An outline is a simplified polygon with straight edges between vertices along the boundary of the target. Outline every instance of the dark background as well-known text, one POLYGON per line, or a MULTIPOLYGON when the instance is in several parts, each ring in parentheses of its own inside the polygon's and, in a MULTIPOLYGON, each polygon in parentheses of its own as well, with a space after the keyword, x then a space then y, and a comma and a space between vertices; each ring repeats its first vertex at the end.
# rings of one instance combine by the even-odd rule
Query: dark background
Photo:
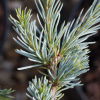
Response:
MULTIPOLYGON (((15 54, 15 49, 17 49, 21 48, 18 44, 14 42, 12 38, 17 36, 16 32, 12 29, 12 25, 9 21, 8 18, 10 14, 16 19, 15 8, 17 8, 21 5, 23 9, 27 6, 28 10, 30 7, 32 10, 33 15, 32 19, 36 19, 37 10, 36 9, 34 2, 34 0, 0 0, 0 89, 9 88, 7 89, 12 88, 15 90, 16 90, 12 95, 16 96, 15 97, 14 100, 30 100, 26 95, 27 90, 26 89, 28 86, 28 81, 31 81, 35 74, 39 77, 42 75, 38 74, 38 68, 28 69, 29 70, 18 71, 17 68, 23 66, 30 65, 33 63, 27 60, 27 58, 16 53, 15 54)), ((94 36, 90 37, 87 41, 96 41, 96 43, 92 45, 89 46, 89 48, 91 52, 89 55, 90 55, 90 71, 80 76, 81 80, 84 85, 85 86, 79 87, 75 87, 74 89, 70 89, 65 91, 65 95, 63 99, 61 100, 100 100, 100 32, 99 32, 94 36)), ((61 16, 60 25, 65 19, 66 23, 74 19, 72 18, 77 18, 78 15, 80 11, 83 7, 85 8, 84 13, 88 8, 91 4, 92 4, 93 0, 61 0, 64 4, 64 6, 61 13, 61 16)))

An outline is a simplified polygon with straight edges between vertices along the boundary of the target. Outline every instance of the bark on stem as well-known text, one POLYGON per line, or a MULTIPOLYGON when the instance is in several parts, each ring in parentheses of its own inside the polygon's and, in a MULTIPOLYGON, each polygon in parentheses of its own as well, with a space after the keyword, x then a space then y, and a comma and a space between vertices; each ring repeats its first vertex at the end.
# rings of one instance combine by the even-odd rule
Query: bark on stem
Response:
MULTIPOLYGON (((53 91, 52 97, 55 95, 56 91, 56 86, 52 86, 51 91, 52 89, 52 93, 53 91)), ((52 99, 55 100, 55 99, 56 98, 52 99)))
MULTIPOLYGON (((56 56, 58 57, 52 59, 52 66, 50 68, 52 69, 50 70, 52 74, 55 78, 55 83, 54 81, 52 88, 51 86, 52 94, 52 98, 56 93, 56 86, 58 86, 57 82, 56 84, 56 80, 57 68, 57 62, 60 58, 60 56, 56 56)), ((49 79, 52 81, 52 78, 49 79)), ((55 99, 56 98, 52 99, 55 100, 55 99)))

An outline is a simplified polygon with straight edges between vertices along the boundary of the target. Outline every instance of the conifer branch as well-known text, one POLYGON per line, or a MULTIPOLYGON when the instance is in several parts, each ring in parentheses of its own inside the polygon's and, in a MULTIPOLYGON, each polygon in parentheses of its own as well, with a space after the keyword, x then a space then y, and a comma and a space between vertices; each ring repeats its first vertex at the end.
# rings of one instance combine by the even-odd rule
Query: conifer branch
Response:
POLYGON ((13 92, 15 91, 11 89, 7 90, 9 89, 5 89, 1 90, 0 88, 0 100, 11 100, 15 97, 8 95, 13 92))
POLYGON ((39 16, 37 13, 37 19, 41 29, 39 29, 36 25, 36 20, 32 21, 31 18, 32 17, 31 10, 26 11, 28 10, 27 9, 26 7, 25 10, 21 10, 21 7, 16 10, 16 15, 17 13, 18 20, 14 19, 11 15, 10 17, 10 21, 14 24, 14 29, 18 34, 18 35, 17 39, 14 38, 15 42, 17 42, 20 46, 24 48, 26 50, 16 50, 16 52, 29 58, 30 61, 36 62, 36 64, 34 65, 23 67, 18 69, 21 70, 40 66, 40 68, 46 69, 48 72, 48 76, 46 73, 39 71, 39 72, 48 77, 50 78, 46 80, 46 77, 39 79, 35 78, 32 82, 28 83, 30 84, 28 90, 31 95, 32 96, 28 95, 32 100, 59 100, 64 96, 61 92, 67 89, 72 88, 77 85, 79 86, 81 85, 79 79, 76 77, 83 73, 87 72, 89 69, 89 58, 88 53, 90 52, 88 48, 88 44, 92 44, 95 42, 85 42, 89 37, 95 35, 100 27, 100 0, 94 0, 93 4, 92 4, 83 17, 82 18, 83 8, 79 15, 77 19, 70 22, 68 22, 65 26, 65 22, 63 22, 59 31, 58 30, 58 26, 60 19, 60 13, 63 6, 63 5, 60 0, 35 0, 35 3, 39 13, 39 16), (44 93, 45 95, 42 94, 44 93))

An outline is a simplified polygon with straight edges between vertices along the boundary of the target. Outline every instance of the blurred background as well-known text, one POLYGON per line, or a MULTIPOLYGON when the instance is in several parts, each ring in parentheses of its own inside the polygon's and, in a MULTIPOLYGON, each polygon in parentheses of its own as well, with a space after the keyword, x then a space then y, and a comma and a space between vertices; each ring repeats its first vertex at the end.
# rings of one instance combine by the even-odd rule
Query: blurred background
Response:
MULTIPOLYGON (((29 70, 18 71, 17 68, 20 67, 33 64, 27 59, 27 58, 16 53, 15 54, 15 49, 17 49, 21 48, 18 44, 13 41, 13 37, 15 37, 17 36, 16 32, 12 29, 12 25, 9 21, 8 18, 10 14, 15 18, 16 18, 15 8, 18 8, 21 4, 21 8, 22 6, 23 10, 26 6, 29 10, 30 7, 32 9, 33 17, 31 18, 36 19, 37 10, 34 3, 34 0, 0 0, 0 87, 1 89, 8 88, 8 89, 11 88, 15 90, 17 90, 12 94, 15 98, 12 100, 30 100, 26 95, 28 85, 28 81, 31 81, 34 76, 35 75, 36 75, 41 78, 41 74, 38 73, 38 68, 28 69, 29 70)), ((89 46, 89 48, 91 52, 89 55, 90 55, 90 71, 80 76, 81 80, 84 85, 81 87, 75 87, 74 89, 70 89, 65 91, 65 95, 62 100, 100 100, 100 33, 98 30, 98 33, 94 36, 90 37, 87 41, 96 41, 96 43, 92 45, 89 46)), ((67 24, 67 22, 73 20, 73 18, 77 18, 80 11, 83 7, 85 8, 84 13, 88 8, 91 4, 92 4, 93 0, 61 0, 64 4, 64 6, 61 13, 61 17, 60 24, 65 20, 67 24)))

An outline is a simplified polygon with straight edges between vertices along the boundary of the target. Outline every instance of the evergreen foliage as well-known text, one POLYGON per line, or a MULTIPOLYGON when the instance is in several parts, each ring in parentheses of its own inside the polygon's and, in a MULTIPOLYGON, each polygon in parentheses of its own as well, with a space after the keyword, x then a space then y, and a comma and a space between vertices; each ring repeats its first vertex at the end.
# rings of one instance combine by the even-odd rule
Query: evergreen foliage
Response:
POLYGON ((27 96, 29 96, 32 99, 34 100, 50 100, 52 95, 51 86, 52 86, 51 84, 48 85, 48 80, 46 79, 46 77, 43 78, 43 77, 41 79, 39 78, 38 80, 36 76, 35 79, 32 80, 32 82, 29 82, 29 87, 27 89, 32 96, 31 96, 27 94, 27 96), (34 95, 34 94, 36 94, 34 95), (34 97, 33 97, 34 96, 34 97))
POLYGON ((84 10, 81 11, 78 18, 77 19, 67 23, 63 22, 59 31, 58 32, 58 27, 60 19, 60 13, 63 6, 63 5, 60 0, 35 0, 35 3, 39 13, 39 16, 37 13, 37 19, 41 29, 38 28, 36 24, 36 20, 31 20, 32 14, 30 8, 27 12, 27 8, 24 9, 26 10, 21 10, 20 6, 16 11, 17 16, 18 20, 14 19, 11 15, 10 17, 10 21, 14 24, 13 28, 18 34, 17 39, 14 38, 15 42, 17 42, 20 46, 24 48, 24 50, 16 50, 16 52, 22 55, 27 57, 31 61, 36 62, 36 64, 19 68, 17 69, 20 70, 36 67, 40 66, 39 67, 47 70, 48 74, 45 73, 40 71, 40 73, 46 76, 50 79, 46 79, 46 77, 39 79, 38 80, 36 76, 31 83, 30 81, 29 85, 28 90, 31 95, 32 96, 27 95, 33 100, 60 100, 60 97, 61 99, 63 95, 61 92, 69 88, 72 88, 77 85, 81 85, 79 79, 76 77, 83 73, 87 72, 89 69, 89 58, 88 53, 90 52, 88 48, 88 44, 92 44, 95 42, 85 42, 89 37, 96 34, 98 29, 100 28, 100 23, 99 25, 100 19, 100 0, 94 0, 93 4, 90 7, 84 15, 82 18, 82 15, 84 10))
POLYGON ((0 100, 12 100, 13 96, 8 95, 13 92, 15 91, 11 89, 5 89, 1 90, 0 88, 0 100))

